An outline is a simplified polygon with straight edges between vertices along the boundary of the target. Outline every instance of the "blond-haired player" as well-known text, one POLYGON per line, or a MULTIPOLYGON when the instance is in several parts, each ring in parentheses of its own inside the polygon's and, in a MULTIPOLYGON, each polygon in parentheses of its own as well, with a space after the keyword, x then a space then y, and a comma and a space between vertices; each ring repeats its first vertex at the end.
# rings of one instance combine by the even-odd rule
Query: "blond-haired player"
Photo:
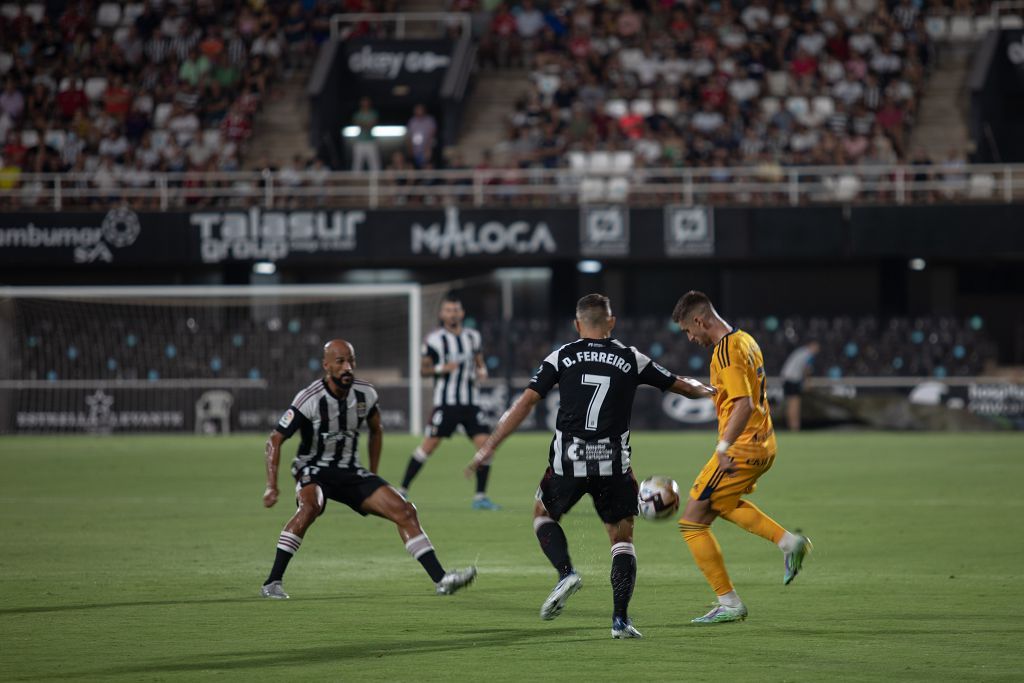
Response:
POLYGON ((719 441, 713 454, 694 482, 679 524, 682 535, 700 569, 718 597, 718 604, 705 615, 692 619, 693 623, 703 624, 739 621, 747 616, 747 609, 737 594, 727 572, 719 545, 709 528, 718 516, 774 543, 784 552, 784 584, 788 585, 798 573, 812 544, 805 536, 787 531, 753 504, 741 497, 754 492, 758 478, 772 467, 777 451, 776 440, 766 393, 766 378, 762 353, 752 336, 731 326, 719 316, 706 294, 691 290, 677 301, 672 317, 691 340, 713 350, 710 371, 711 384, 716 390, 714 399, 717 413, 719 441))

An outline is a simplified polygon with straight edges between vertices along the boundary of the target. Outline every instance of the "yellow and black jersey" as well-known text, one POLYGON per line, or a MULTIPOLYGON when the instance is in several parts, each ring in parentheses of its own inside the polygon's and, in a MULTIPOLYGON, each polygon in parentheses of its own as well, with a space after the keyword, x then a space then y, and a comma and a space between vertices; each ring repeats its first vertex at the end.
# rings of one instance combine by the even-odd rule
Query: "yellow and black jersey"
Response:
POLYGON ((753 337, 742 330, 734 329, 714 346, 710 369, 711 384, 716 388, 715 400, 720 440, 724 432, 737 399, 749 398, 753 405, 753 411, 744 429, 735 442, 736 446, 758 448, 770 456, 776 453, 776 443, 766 391, 766 377, 762 352, 753 337))

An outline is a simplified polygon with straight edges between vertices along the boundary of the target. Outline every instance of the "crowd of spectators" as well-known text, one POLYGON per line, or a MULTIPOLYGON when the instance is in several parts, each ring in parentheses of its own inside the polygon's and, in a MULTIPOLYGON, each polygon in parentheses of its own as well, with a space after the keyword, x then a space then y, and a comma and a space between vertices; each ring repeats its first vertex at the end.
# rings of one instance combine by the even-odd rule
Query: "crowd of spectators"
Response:
MULTIPOLYGON (((234 171, 243 167, 254 119, 282 73, 307 66, 316 46, 330 36, 330 17, 337 12, 378 10, 374 0, 312 0, 277 2, 266 0, 154 0, 132 3, 73 0, 60 13, 46 14, 48 4, 3 5, 0 22, 0 201, 33 207, 44 192, 42 182, 19 182, 22 173, 78 172, 76 182, 113 198, 125 189, 151 188, 156 172, 234 171), (18 187, 17 197, 3 191, 18 187)), ((206 181, 184 182, 185 187, 204 185, 206 181)), ((191 202, 202 203, 201 193, 194 193, 191 202)))
MULTIPOLYGON (((736 180, 727 167, 756 168, 758 181, 780 182, 787 166, 855 164, 864 168, 900 162, 914 165, 914 178, 944 181, 947 185, 911 198, 925 201, 965 189, 962 151, 910 149, 908 142, 933 50, 926 24, 929 13, 979 13, 986 4, 955 0, 676 0, 513 0, 451 0, 450 9, 486 17, 480 48, 482 65, 527 65, 531 89, 510 114, 506 138, 483 153, 475 168, 511 196, 529 179, 515 170, 566 168, 574 158, 600 151, 629 153, 632 178, 643 178, 644 168, 704 170, 718 183, 736 180)), ((206 203, 202 188, 227 184, 198 177, 201 171, 267 170, 289 187, 314 182, 327 170, 321 162, 298 158, 275 168, 247 150, 255 116, 282 72, 307 66, 317 45, 328 38, 332 14, 392 10, 396 0, 162 0, 130 3, 72 0, 58 13, 46 14, 55 3, 6 4, 0 12, 0 204, 33 206, 45 201, 45 183, 19 179, 23 173, 76 171, 75 184, 108 200, 155 185, 157 172, 197 172, 179 183, 187 205, 206 203)), ((363 124, 353 146, 352 168, 395 171, 395 185, 440 184, 439 178, 417 179, 415 171, 467 167, 459 156, 437 149, 437 123, 426 110, 413 112, 405 147, 383 152, 363 124)), ((388 24, 352 23, 343 28, 348 36, 361 36, 389 30, 388 24)), ((244 182, 236 194, 247 202, 260 188, 244 182)))
POLYGON ((568 150, 631 150, 637 167, 696 167, 810 165, 883 164, 909 160, 908 138, 933 52, 921 8, 915 0, 757 0, 726 2, 603 1, 586 3, 557 0, 543 6, 536 0, 520 0, 518 5, 497 7, 481 49, 485 64, 521 64, 531 69, 531 89, 510 118, 509 135, 501 150, 522 167, 562 165, 568 150))

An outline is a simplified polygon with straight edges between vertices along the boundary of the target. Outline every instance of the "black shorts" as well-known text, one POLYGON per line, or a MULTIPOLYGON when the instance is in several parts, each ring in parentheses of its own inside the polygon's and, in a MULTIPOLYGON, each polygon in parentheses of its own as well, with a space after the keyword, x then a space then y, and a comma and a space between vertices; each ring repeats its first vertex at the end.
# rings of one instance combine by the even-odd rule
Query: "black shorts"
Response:
POLYGON ((631 469, 624 474, 615 476, 567 477, 556 475, 550 466, 542 478, 536 496, 537 500, 541 501, 551 517, 557 521, 566 513, 587 493, 591 495, 594 507, 602 521, 608 524, 614 524, 628 517, 636 516, 638 512, 638 484, 631 469))
POLYGON ((798 397, 802 395, 803 382, 785 381, 783 385, 783 389, 784 397, 798 397))
POLYGON ((440 406, 435 408, 426 431, 426 436, 433 437, 446 438, 451 436, 459 424, 463 426, 468 437, 472 438, 480 434, 488 434, 491 430, 483 423, 483 412, 477 406, 440 406))
POLYGON ((310 485, 316 485, 321 489, 324 499, 321 503, 321 515, 326 508, 326 500, 330 499, 347 505, 365 517, 368 513, 362 510, 361 506, 378 488, 389 485, 386 480, 364 469, 344 469, 327 467, 305 466, 295 474, 297 496, 300 489, 310 485))

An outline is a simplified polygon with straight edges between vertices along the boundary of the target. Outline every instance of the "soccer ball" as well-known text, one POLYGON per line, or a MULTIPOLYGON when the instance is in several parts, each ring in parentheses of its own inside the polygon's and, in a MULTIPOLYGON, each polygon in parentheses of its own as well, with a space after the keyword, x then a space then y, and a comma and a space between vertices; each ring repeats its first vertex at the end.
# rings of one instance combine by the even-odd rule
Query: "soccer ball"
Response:
POLYGON ((639 513, 644 519, 653 520, 665 519, 673 515, 679 509, 680 497, 678 484, 671 478, 660 476, 652 476, 640 483, 638 497, 639 513))

